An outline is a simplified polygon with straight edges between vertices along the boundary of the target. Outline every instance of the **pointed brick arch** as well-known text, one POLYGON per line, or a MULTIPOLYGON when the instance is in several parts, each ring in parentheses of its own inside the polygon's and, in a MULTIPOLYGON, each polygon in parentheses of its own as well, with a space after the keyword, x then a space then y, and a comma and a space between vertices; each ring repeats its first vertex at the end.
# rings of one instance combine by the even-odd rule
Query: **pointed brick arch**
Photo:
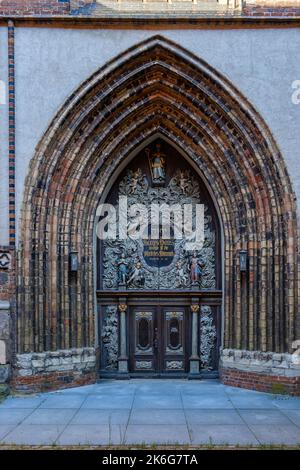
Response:
POLYGON ((224 234, 224 347, 231 348, 279 352, 288 351, 299 330, 296 319, 298 310, 297 236, 295 198, 283 159, 266 125, 256 111, 231 83, 204 62, 177 45, 157 35, 133 47, 107 64, 86 81, 65 103, 43 137, 32 160, 26 184, 22 213, 19 257, 18 352, 53 350, 95 345, 93 263, 93 231, 96 207, 106 185, 118 166, 128 158, 143 141, 158 133, 177 145, 197 167, 214 193, 221 216, 224 234), (72 294, 70 290, 69 255, 71 251, 78 251, 79 267, 72 294), (249 256, 249 271, 246 279, 242 280, 238 252, 246 248, 249 256))

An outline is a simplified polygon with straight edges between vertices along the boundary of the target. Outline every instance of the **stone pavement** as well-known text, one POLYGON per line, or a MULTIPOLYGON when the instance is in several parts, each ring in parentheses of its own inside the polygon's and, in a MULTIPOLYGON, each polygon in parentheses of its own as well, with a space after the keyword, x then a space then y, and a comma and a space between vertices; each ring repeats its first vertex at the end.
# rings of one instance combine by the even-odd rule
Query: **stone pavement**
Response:
POLYGON ((147 380, 134 379, 123 381, 103 380, 97 384, 32 396, 10 397, 0 404, 0 444, 47 445, 80 445, 157 444, 222 444, 239 445, 282 444, 291 445, 300 444, 300 398, 267 394, 224 386, 216 380, 191 381, 185 380, 147 380))

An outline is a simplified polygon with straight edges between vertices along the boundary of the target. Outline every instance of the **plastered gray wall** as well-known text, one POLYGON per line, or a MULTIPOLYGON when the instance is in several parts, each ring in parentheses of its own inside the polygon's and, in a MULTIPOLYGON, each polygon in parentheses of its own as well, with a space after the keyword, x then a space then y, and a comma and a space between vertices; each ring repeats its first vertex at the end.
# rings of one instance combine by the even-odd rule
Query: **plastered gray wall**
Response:
MULTIPOLYGON (((16 28, 16 96, 17 118, 16 136, 17 168, 17 214, 19 218, 25 175, 36 146, 53 117, 70 93, 75 89, 98 68, 110 59, 135 44, 157 33, 153 31, 125 30, 84 30, 33 28, 20 28, 16 28)), ((292 103, 292 84, 294 80, 300 80, 300 30, 294 29, 271 30, 186 30, 158 31, 158 33, 176 42, 205 60, 230 80, 252 103, 268 124, 286 160, 295 190, 300 201, 300 169, 299 160, 300 138, 300 106, 292 103)), ((1 52, 4 48, 2 32, 1 37, 1 52)), ((0 207, 2 219, 3 214, 1 201, 0 207)), ((2 143, 1 150, 6 145, 2 143)))

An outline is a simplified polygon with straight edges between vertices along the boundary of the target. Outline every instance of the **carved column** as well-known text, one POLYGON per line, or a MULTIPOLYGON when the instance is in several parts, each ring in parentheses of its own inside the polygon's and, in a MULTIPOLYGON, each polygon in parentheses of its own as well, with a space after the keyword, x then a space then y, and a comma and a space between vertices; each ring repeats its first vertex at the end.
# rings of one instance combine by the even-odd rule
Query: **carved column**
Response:
POLYGON ((200 373, 199 364, 200 360, 198 352, 198 317, 200 309, 200 307, 198 303, 192 303, 191 307, 192 317, 192 342, 191 355, 189 360, 190 362, 190 369, 189 378, 193 378, 193 376, 195 376, 199 377, 199 371, 200 373))
POLYGON ((127 376, 128 372, 128 367, 127 344, 127 339, 126 316, 127 306, 126 301, 120 301, 118 308, 119 309, 120 319, 120 355, 118 359, 118 372, 122 374, 127 376))

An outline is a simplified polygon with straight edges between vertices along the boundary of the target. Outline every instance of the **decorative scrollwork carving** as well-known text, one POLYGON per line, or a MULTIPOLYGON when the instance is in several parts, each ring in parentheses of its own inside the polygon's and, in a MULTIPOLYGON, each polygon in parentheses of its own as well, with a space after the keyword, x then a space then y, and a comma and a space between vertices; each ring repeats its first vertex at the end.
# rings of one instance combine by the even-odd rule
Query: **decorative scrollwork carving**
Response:
POLYGON ((108 370, 117 370, 118 366, 118 321, 117 306, 106 306, 104 325, 103 326, 101 335, 105 350, 106 350, 106 363, 105 368, 108 370))
POLYGON ((152 319, 153 313, 148 311, 139 311, 141 312, 136 312, 135 317, 136 315, 136 319, 138 319, 145 318, 149 320, 152 319))
POLYGON ((152 368, 152 361, 136 361, 136 369, 147 369, 147 370, 152 368))
POLYGON ((178 370, 183 369, 183 361, 166 361, 166 366, 167 370, 178 370))
POLYGON ((212 310, 210 306, 201 306, 200 329, 200 356, 201 368, 206 370, 210 370, 213 368, 212 363, 212 354, 214 349, 217 336, 216 332, 216 328, 213 323, 213 317, 212 310))
POLYGON ((167 311, 165 315, 167 320, 172 320, 170 319, 175 318, 181 320, 183 319, 183 312, 179 311, 167 311))

